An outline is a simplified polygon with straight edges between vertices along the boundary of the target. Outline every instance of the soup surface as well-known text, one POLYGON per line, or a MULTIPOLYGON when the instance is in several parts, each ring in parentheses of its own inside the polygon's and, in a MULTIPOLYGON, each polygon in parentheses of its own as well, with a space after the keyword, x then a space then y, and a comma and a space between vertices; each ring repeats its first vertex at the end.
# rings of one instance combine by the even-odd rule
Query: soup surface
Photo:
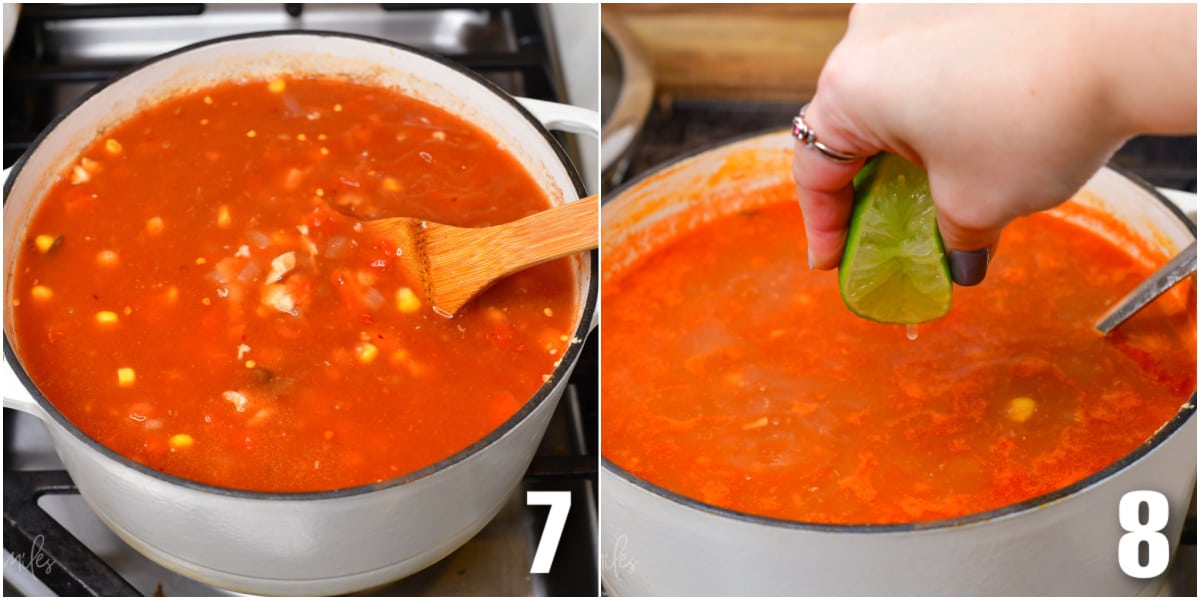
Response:
POLYGON ((381 481, 427 466, 466 448, 510 418, 543 384, 568 346, 576 308, 575 279, 567 260, 544 264, 502 281, 449 319, 436 314, 397 265, 394 246, 365 234, 328 205, 330 201, 363 216, 409 216, 469 227, 501 223, 547 208, 550 202, 525 170, 486 133, 445 111, 389 90, 334 79, 289 78, 270 81, 231 82, 165 100, 102 134, 61 176, 29 224, 10 291, 19 351, 28 372, 49 400, 93 438, 135 461, 181 477, 226 487, 264 491, 321 491, 381 481))
POLYGON ((1019 220, 1008 229, 983 286, 956 289, 952 310, 947 317, 920 326, 918 339, 908 341, 904 327, 880 325, 854 316, 840 301, 835 273, 807 269, 803 225, 791 185, 771 191, 777 203, 723 217, 653 250, 603 282, 602 421, 604 456, 633 474, 669 490, 712 505, 761 516, 817 523, 880 524, 934 520, 981 512, 1030 499, 1078 481, 1133 451, 1174 415, 1195 388, 1195 305, 1180 293, 1164 297, 1105 340, 1090 328, 1095 319, 1151 271, 1105 239, 1061 218, 1042 214, 1019 220))

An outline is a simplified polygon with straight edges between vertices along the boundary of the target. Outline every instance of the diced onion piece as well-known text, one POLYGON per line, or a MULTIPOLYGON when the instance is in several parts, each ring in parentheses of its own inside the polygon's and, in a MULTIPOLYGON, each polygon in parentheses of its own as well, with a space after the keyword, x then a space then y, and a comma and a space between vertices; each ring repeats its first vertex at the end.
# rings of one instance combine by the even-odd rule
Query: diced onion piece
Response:
POLYGON ((265 249, 271 244, 271 240, 266 234, 256 230, 247 231, 247 236, 253 245, 259 249, 265 249))
POLYGON ((70 181, 74 185, 85 183, 90 180, 90 175, 82 166, 78 166, 73 167, 70 181))
POLYGON ((105 147, 106 151, 114 155, 119 155, 122 151, 122 146, 118 140, 110 138, 105 143, 105 147))
POLYGON ((106 267, 112 267, 118 265, 118 256, 116 252, 109 250, 103 250, 97 254, 97 261, 99 265, 106 267))
POLYGON ((369 308, 373 310, 380 308, 385 303, 385 296, 373 287, 371 287, 364 292, 363 299, 365 305, 369 308))
POLYGON ((48 300, 53 297, 53 292, 49 287, 42 285, 35 285, 31 290, 31 295, 35 300, 42 301, 48 300))
POLYGON ((136 382, 136 375, 134 369, 127 367, 122 367, 117 369, 118 381, 118 385, 122 387, 131 387, 136 382))
POLYGON ((242 269, 237 276, 237 280, 244 283, 252 282, 255 279, 261 274, 261 268, 257 261, 249 261, 242 269))
POLYGON ((326 258, 335 259, 343 252, 348 241, 348 239, 344 236, 335 236, 329 240, 323 256, 326 258))
POLYGON ((218 210, 217 222, 218 226, 223 228, 228 227, 231 223, 231 218, 230 211, 227 205, 221 205, 218 210))
POLYGON ((290 294, 286 286, 282 284, 267 285, 263 292, 262 303, 281 312, 290 314, 294 314, 295 305, 295 301, 290 294))
POLYGON ((101 311, 95 314, 95 320, 102 325, 112 325, 117 323, 119 319, 117 313, 110 311, 101 311))
POLYGON ((164 222, 160 217, 156 216, 147 220, 146 225, 146 232, 157 235, 163 231, 164 227, 164 222))

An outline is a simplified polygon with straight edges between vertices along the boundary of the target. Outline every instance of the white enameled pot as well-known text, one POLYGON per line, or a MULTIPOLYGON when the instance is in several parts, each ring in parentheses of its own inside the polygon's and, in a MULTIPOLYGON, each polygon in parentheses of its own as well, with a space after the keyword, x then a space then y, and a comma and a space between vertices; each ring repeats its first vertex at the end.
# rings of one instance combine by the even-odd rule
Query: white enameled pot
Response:
MULTIPOLYGON (((1013 506, 956 519, 910 525, 872 526, 828 526, 756 517, 710 506, 657 487, 605 459, 601 471, 601 527, 602 579, 609 593, 634 596, 879 595, 929 596, 934 595, 1152 595, 1161 584, 1161 579, 1134 579, 1118 567, 1117 548, 1124 531, 1118 522, 1118 505, 1125 492, 1150 489, 1166 495, 1171 509, 1164 533, 1173 549, 1178 541, 1196 479, 1195 393, 1180 400, 1181 410, 1146 443, 1110 467, 1062 490, 1013 506)), ((719 147, 670 164, 619 192, 602 209, 602 280, 679 230, 762 202, 756 191, 791 183, 792 137, 780 131, 719 147)), ((1116 217, 1150 248, 1172 256, 1196 237, 1183 213, 1145 185, 1106 167, 1094 176, 1072 202, 1099 208, 1116 217)), ((1196 294, 1194 282, 1172 291, 1182 297, 1196 294)))
MULTIPOLYGON (((12 312, 6 310, 3 385, 4 405, 38 416, 48 428, 58 453, 86 502, 116 534, 149 558, 178 573, 230 590, 263 594, 307 595, 344 593, 392 581, 430 565, 459 547, 492 519, 518 485, 540 441, 576 361, 582 342, 573 343, 550 379, 503 425, 465 450, 432 466, 380 484, 320 493, 278 494, 229 490, 169 476, 130 461, 93 441, 48 402, 20 365, 21 349, 13 334, 12 312)), ((17 250, 25 238, 25 226, 57 174, 104 129, 175 93, 232 78, 267 78, 281 74, 333 74, 389 87, 433 104, 486 129, 521 162, 556 205, 585 195, 578 175, 542 123, 597 135, 599 118, 594 112, 533 101, 525 106, 476 75, 434 56, 378 40, 332 33, 280 32, 239 36, 206 42, 157 58, 93 92, 53 124, 14 167, 4 186, 4 282, 10 284, 17 250)), ((592 321, 597 289, 593 256, 573 257, 577 290, 575 339, 585 339, 592 321)), ((11 307, 11 290, 3 298, 11 307)))

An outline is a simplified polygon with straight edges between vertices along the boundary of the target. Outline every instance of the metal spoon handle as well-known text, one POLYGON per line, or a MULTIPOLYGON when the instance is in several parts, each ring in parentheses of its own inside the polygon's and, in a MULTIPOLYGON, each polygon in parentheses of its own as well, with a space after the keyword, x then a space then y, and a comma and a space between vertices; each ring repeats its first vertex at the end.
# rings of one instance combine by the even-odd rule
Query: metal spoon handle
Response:
POLYGON ((1175 256, 1116 304, 1097 322, 1096 327, 1101 333, 1106 335, 1130 317, 1138 312, 1156 298, 1197 270, 1197 250, 1196 241, 1192 243, 1175 256))

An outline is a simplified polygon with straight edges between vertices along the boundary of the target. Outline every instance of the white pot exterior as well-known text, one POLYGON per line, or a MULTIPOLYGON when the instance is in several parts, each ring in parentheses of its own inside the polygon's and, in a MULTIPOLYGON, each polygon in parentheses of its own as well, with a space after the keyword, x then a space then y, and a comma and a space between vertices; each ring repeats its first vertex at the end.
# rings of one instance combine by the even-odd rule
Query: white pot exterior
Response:
MULTIPOLYGON (((216 586, 249 593, 299 595, 343 593, 386 583, 420 570, 455 550, 491 520, 521 481, 570 376, 582 342, 572 344, 552 377, 514 417, 475 445, 438 464, 394 481, 341 492, 302 494, 264 494, 228 491, 167 476, 128 461, 87 438, 44 400, 13 358, 21 355, 13 334, 11 311, 5 311, 6 363, 3 372, 5 405, 36 415, 46 423, 58 452, 83 497, 106 524, 132 546, 165 567, 216 586)), ((290 33, 242 36, 189 49, 158 60, 101 89, 62 119, 15 169, 4 207, 4 282, 9 284, 26 224, 63 164, 73 159, 101 131, 160 99, 187 89, 237 77, 263 78, 286 73, 315 73, 346 76, 398 89, 484 127, 524 165, 555 205, 579 198, 581 185, 543 129, 508 96, 439 61, 402 48, 350 36, 290 33)), ((586 338, 596 298, 591 256, 574 258, 578 283, 576 339, 586 338)))
MULTIPOLYGON (((1155 489, 1169 498, 1170 514, 1165 533, 1173 549, 1177 544, 1196 479, 1195 394, 1151 443, 1102 473, 1041 501, 928 526, 849 527, 810 525, 749 517, 709 507, 651 486, 605 460, 601 473, 601 537, 602 579, 607 590, 615 595, 742 596, 767 595, 961 595, 1131 595, 1154 594, 1163 581, 1134 579, 1121 572, 1117 560, 1118 541, 1125 532, 1118 522, 1118 502, 1127 491, 1155 489)), ((790 181, 791 137, 783 131, 724 146, 685 160, 628 188, 602 209, 604 275, 652 246, 666 215, 689 210, 696 222, 715 217, 714 204, 726 213, 759 202, 753 191, 790 181), (715 189, 738 190, 737 196, 724 196, 715 189)), ((1189 227, 1142 186, 1106 168, 1089 182, 1076 201, 1106 209, 1139 235, 1173 254, 1195 238, 1189 227)))

